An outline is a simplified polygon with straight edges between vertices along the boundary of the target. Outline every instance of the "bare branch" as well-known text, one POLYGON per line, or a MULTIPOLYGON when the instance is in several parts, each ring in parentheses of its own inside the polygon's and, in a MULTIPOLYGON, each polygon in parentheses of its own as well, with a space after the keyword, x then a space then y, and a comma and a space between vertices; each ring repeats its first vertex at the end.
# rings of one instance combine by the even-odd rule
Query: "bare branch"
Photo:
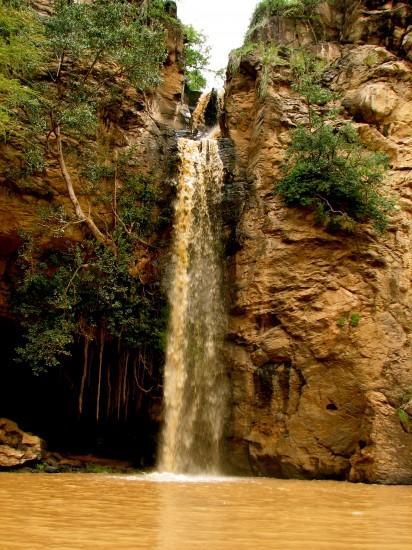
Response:
POLYGON ((58 157, 59 163, 64 180, 65 180, 68 193, 78 219, 84 221, 97 241, 112 250, 114 254, 117 254, 117 248, 112 239, 102 233, 93 220, 89 211, 89 215, 85 214, 81 206, 74 190, 72 179, 66 165, 63 152, 61 134, 59 125, 57 125, 54 131, 57 141, 58 157))
POLYGON ((73 281, 80 270, 80 269, 89 267, 89 264, 83 264, 77 267, 77 268, 70 279, 68 284, 65 289, 63 295, 66 296, 69 289, 73 281))
POLYGON ((343 211, 339 210, 335 210, 332 206, 328 200, 320 195, 316 195, 316 197, 320 199, 326 203, 330 211, 335 214, 341 214, 343 217, 345 214, 343 211))
POLYGON ((134 378, 136 385, 140 391, 141 390, 144 393, 150 393, 155 387, 154 385, 148 389, 143 388, 140 384, 138 380, 138 378, 136 370, 136 365, 134 365, 134 378))
POLYGON ((65 55, 65 51, 64 49, 60 57, 58 67, 56 74, 56 77, 52 80, 56 83, 59 79, 61 74, 62 66, 64 61, 65 55))

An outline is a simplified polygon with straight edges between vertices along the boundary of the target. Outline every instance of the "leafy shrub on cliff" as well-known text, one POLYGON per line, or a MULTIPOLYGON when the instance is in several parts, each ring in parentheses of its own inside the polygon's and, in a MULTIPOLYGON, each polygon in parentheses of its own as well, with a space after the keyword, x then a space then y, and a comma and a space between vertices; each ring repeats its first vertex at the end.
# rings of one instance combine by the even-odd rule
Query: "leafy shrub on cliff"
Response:
POLYGON ((317 119, 311 128, 300 127, 294 132, 285 169, 285 177, 278 183, 276 190, 284 199, 285 203, 290 206, 311 206, 315 208, 317 220, 332 229, 337 228, 352 230, 357 222, 371 220, 378 231, 383 231, 387 224, 387 213, 392 209, 392 203, 379 192, 382 184, 387 166, 387 159, 383 154, 367 151, 362 145, 354 128, 347 123, 337 127, 326 123, 321 119, 317 119))
POLYGON ((336 99, 333 93, 322 85, 322 77, 325 65, 323 61, 308 55, 301 51, 294 51, 291 56, 291 66, 294 76, 293 89, 303 96, 307 105, 308 122, 294 130, 284 167, 284 177, 276 184, 275 191, 282 197, 288 206, 311 207, 315 209, 317 222, 332 230, 353 231, 357 223, 371 221, 377 231, 381 232, 386 228, 388 221, 387 215, 393 208, 393 202, 382 193, 382 186, 389 161, 384 154, 370 151, 363 145, 354 126, 350 123, 337 120, 337 108, 328 108, 327 104, 336 99))
POLYGON ((401 404, 396 410, 399 420, 404 431, 408 433, 412 433, 412 417, 411 413, 412 409, 412 388, 409 388, 403 395, 401 399, 401 404))

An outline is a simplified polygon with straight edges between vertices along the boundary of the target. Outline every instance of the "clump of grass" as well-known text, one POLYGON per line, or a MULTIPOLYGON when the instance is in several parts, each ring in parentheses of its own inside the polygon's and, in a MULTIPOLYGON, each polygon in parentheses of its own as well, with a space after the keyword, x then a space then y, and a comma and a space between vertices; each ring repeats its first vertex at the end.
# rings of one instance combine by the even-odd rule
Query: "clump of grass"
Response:
POLYGON ((339 328, 343 328, 347 325, 350 327, 355 328, 359 325, 361 318, 360 314, 358 313, 351 313, 351 314, 340 317, 336 322, 336 323, 339 328))

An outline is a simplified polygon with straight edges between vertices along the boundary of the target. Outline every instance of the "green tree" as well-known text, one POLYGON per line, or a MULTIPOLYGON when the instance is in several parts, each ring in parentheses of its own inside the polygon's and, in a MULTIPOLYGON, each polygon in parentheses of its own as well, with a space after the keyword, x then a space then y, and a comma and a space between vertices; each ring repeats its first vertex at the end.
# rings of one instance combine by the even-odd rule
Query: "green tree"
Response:
POLYGON ((160 68, 165 58, 165 31, 158 19, 152 17, 146 1, 141 7, 121 0, 97 0, 91 3, 69 3, 59 0, 56 5, 54 15, 46 21, 46 34, 48 47, 54 61, 49 71, 50 79, 43 97, 43 109, 41 114, 46 125, 47 137, 54 136, 55 140, 52 149, 57 157, 77 219, 84 222, 97 241, 117 252, 113 237, 99 229, 91 213, 84 212, 74 189, 73 178, 67 165, 65 153, 65 138, 79 140, 85 148, 95 135, 99 112, 104 112, 105 105, 121 93, 123 87, 131 85, 141 90, 156 86, 160 80, 160 68))
MULTIPOLYGON (((117 339, 128 346, 130 350, 147 347, 156 353, 161 353, 163 344, 165 298, 157 282, 144 283, 134 274, 131 259, 135 244, 148 238, 161 222, 161 217, 155 213, 159 194, 150 179, 128 174, 118 194, 118 223, 112 234, 118 252, 116 257, 110 249, 92 238, 86 239, 80 244, 70 246, 62 251, 43 250, 37 246, 38 239, 27 237, 19 261, 23 276, 16 288, 15 301, 15 310, 24 330, 24 341, 17 351, 19 359, 30 364, 34 373, 38 374, 52 367, 60 366, 66 357, 70 357, 74 343, 80 335, 92 340, 98 327, 104 331, 105 335, 117 339)), ((44 224, 51 224, 50 212, 44 224)))
POLYGON ((113 238, 97 224, 91 211, 85 212, 78 199, 73 183, 74 175, 67 163, 67 152, 70 147, 71 165, 80 165, 85 149, 93 149, 100 115, 104 112, 105 106, 119 96, 124 87, 132 86, 142 91, 160 84, 160 68, 165 58, 165 29, 159 14, 165 2, 150 0, 135 4, 122 0, 96 0, 90 3, 77 3, 64 0, 56 0, 52 16, 41 19, 28 8, 15 7, 2 3, 0 13, 0 94, 3 98, 0 114, 0 128, 12 142, 19 143, 19 149, 24 149, 28 171, 41 171, 50 155, 57 158, 77 220, 86 225, 97 241, 117 252, 113 238), (70 146, 75 141, 78 145, 76 149, 70 146))
POLYGON ((43 60, 43 50, 44 38, 42 26, 36 14, 25 4, 4 0, 0 0, 0 133, 5 139, 9 132, 18 127, 18 122, 16 118, 16 110, 23 107, 32 110, 38 106, 38 100, 36 93, 30 86, 30 80, 39 68, 43 60))
POLYGON ((308 111, 308 123, 299 127, 294 131, 284 167, 284 176, 275 187, 275 192, 282 196, 287 205, 309 207, 315 208, 317 221, 330 229, 353 230, 358 222, 372 221, 377 231, 383 231, 388 223, 387 215, 393 208, 393 202, 382 193, 381 189, 388 163, 386 156, 380 153, 368 151, 360 141, 357 131, 351 123, 337 120, 337 109, 328 109, 327 104, 335 98, 331 92, 322 86, 321 78, 324 65, 322 61, 312 58, 301 52, 295 52, 291 60, 294 77, 294 89, 304 96, 308 111))
POLYGON ((72 353, 74 343, 82 337, 87 344, 101 330, 100 342, 104 343, 103 334, 135 349, 160 350, 164 319, 164 297, 157 283, 140 281, 134 262, 135 252, 138 247, 151 251, 151 233, 161 225, 163 217, 154 183, 140 174, 135 151, 131 147, 124 153, 108 149, 99 136, 99 125, 109 106, 120 99, 125 88, 132 87, 142 92, 159 85, 165 54, 165 1, 147 0, 135 3, 121 0, 99 0, 83 3, 57 0, 52 16, 41 19, 27 8, 6 6, 0 14, 2 44, 0 48, 1 75, 18 88, 20 101, 14 100, 7 105, 17 122, 14 126, 7 122, 7 139, 20 150, 25 148, 26 170, 39 174, 51 163, 58 162, 73 209, 45 208, 43 232, 53 228, 60 237, 73 222, 87 227, 84 242, 71 248, 64 240, 60 252, 45 251, 38 247, 39 235, 34 235, 22 251, 21 262, 23 277, 15 296, 16 311, 24 332, 24 340, 18 351, 19 357, 37 372, 59 365, 72 353), (33 53, 29 63, 18 63, 18 56, 9 45, 22 43, 33 53), (86 208, 79 201, 77 193, 90 194, 90 205, 86 208))
POLYGON ((187 85, 190 90, 195 91, 202 91, 206 85, 206 79, 204 75, 204 72, 209 62, 210 56, 210 48, 207 44, 206 36, 202 33, 197 31, 192 25, 184 25, 185 41, 185 47, 184 51, 185 63, 185 72, 187 80, 187 85))

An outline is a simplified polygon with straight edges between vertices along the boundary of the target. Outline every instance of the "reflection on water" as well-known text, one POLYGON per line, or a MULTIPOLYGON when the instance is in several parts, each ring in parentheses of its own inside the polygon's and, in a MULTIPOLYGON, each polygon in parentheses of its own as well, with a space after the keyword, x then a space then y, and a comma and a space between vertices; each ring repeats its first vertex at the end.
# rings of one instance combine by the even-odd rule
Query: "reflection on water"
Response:
POLYGON ((358 485, 336 482, 313 482, 264 479, 205 479, 201 482, 179 476, 163 478, 162 474, 138 477, 131 476, 16 474, 0 474, 0 550, 22 549, 26 550, 49 549, 63 550, 138 549, 162 550, 221 549, 259 549, 395 550, 412 549, 412 487, 393 487, 358 485))

